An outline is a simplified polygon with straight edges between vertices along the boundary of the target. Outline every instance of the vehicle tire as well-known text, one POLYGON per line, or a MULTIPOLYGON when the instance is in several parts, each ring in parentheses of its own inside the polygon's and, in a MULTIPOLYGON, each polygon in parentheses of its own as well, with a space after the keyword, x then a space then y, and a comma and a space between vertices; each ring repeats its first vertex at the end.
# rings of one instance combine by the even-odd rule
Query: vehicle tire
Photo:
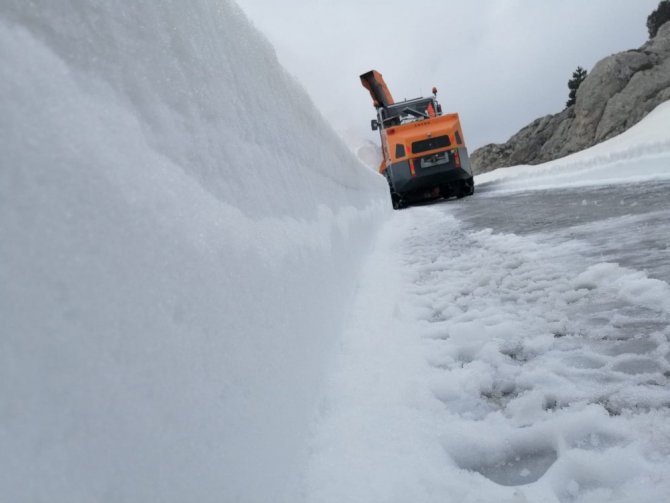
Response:
POLYGON ((395 210, 400 210, 406 208, 406 204, 399 195, 395 193, 391 193, 391 198, 394 211, 395 210))
POLYGON ((469 196, 473 195, 475 191, 475 187, 473 178, 471 176, 469 179, 465 180, 463 185, 464 193, 465 196, 469 196))
POLYGON ((395 192, 392 181, 389 175, 388 171, 385 173, 385 177, 389 186, 392 204, 394 210, 398 210, 406 208, 406 204, 400 196, 400 195, 395 192))

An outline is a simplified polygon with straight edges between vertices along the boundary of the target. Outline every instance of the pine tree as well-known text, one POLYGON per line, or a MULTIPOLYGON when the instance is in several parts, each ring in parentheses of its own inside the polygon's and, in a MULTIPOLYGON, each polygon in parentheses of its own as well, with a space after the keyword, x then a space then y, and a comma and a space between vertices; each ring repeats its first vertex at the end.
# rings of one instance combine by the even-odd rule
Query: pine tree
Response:
POLYGON ((659 4, 656 10, 651 13, 647 19, 647 26, 650 38, 655 37, 659 29, 662 25, 670 20, 670 0, 662 0, 659 4))
POLYGON ((577 90, 586 77, 588 72, 579 65, 576 70, 573 72, 572 77, 568 82, 568 86, 570 90, 569 99, 566 103, 566 108, 571 106, 576 103, 576 96, 577 90))

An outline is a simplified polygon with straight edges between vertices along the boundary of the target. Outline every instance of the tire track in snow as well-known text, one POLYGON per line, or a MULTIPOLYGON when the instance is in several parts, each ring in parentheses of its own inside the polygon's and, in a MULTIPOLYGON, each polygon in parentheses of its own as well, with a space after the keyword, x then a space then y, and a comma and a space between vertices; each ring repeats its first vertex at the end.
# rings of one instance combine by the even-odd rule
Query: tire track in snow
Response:
POLYGON ((586 259, 576 243, 542 245, 530 237, 467 230, 442 206, 414 209, 395 216, 385 231, 361 285, 355 311, 323 403, 306 484, 308 501, 488 501, 536 501, 653 500, 670 491, 670 425, 668 377, 670 373, 670 310, 658 297, 670 297, 668 284, 614 264, 598 264, 586 259))

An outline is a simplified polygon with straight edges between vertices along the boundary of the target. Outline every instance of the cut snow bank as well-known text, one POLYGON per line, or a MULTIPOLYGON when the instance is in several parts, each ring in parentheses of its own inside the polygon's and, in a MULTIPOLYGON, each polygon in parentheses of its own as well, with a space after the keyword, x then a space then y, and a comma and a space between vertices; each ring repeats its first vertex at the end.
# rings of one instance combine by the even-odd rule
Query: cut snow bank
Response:
POLYGON ((0 493, 6 501, 279 501, 298 473, 304 456, 306 434, 325 361, 347 310, 359 264, 379 220, 388 207, 385 181, 359 164, 277 62, 272 49, 230 1, 201 0, 185 3, 113 3, 79 0, 60 2, 7 0, 0 15, 0 337, 0 493))
POLYGON ((477 176, 475 181, 480 187, 488 186, 498 191, 522 191, 527 190, 638 182, 670 179, 670 101, 660 105, 643 120, 625 132, 618 136, 588 149, 565 157, 561 159, 534 166, 525 165, 499 169, 477 176))

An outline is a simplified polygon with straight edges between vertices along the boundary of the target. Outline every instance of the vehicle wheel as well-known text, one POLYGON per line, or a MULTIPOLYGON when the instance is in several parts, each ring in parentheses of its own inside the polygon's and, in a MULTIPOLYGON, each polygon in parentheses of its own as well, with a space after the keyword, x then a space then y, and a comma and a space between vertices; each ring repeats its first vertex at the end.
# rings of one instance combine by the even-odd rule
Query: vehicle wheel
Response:
POLYGON ((467 180, 462 180, 458 182, 456 187, 454 191, 454 195, 455 195, 457 199, 461 199, 467 195, 468 195, 468 191, 469 189, 467 184, 467 180))
POLYGON ((406 204, 398 194, 392 192, 391 196, 393 208, 396 210, 398 210, 406 208, 406 204))
POLYGON ((463 185, 464 195, 469 196, 473 195, 475 191, 474 181, 472 177, 466 180, 465 180, 463 185))

